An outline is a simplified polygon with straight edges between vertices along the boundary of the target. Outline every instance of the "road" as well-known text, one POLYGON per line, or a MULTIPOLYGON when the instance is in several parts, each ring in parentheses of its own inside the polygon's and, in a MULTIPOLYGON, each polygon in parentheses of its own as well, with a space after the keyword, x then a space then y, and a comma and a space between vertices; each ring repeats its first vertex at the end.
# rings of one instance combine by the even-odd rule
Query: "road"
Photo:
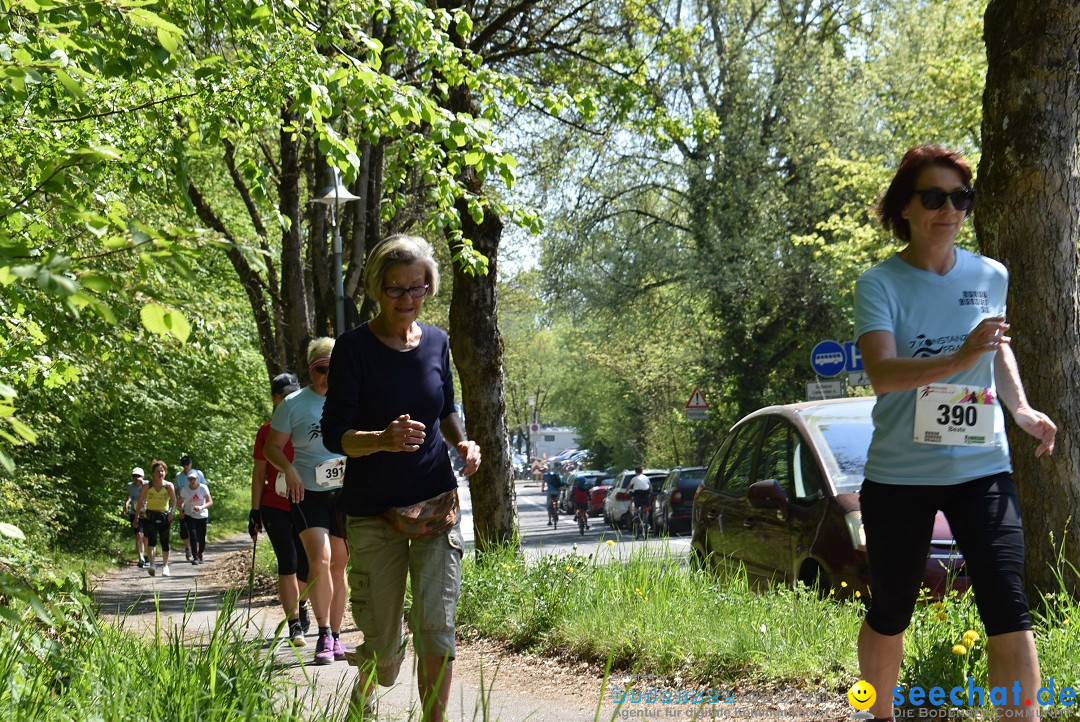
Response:
MULTIPOLYGON (((589 528, 584 535, 580 535, 573 516, 566 514, 560 515, 558 528, 554 529, 547 525, 546 495, 532 480, 515 482, 519 528, 526 554, 534 557, 552 554, 568 554, 576 548, 591 548, 610 539, 616 543, 612 551, 617 558, 625 559, 635 552, 645 549, 661 552, 666 546, 670 553, 685 557, 690 551, 690 535, 634 540, 632 533, 614 529, 606 524, 602 517, 590 517, 589 528)), ((467 502, 469 507, 469 517, 462 520, 463 533, 471 544, 472 538, 471 499, 467 502)), ((461 486, 462 504, 466 505, 467 487, 461 486)))

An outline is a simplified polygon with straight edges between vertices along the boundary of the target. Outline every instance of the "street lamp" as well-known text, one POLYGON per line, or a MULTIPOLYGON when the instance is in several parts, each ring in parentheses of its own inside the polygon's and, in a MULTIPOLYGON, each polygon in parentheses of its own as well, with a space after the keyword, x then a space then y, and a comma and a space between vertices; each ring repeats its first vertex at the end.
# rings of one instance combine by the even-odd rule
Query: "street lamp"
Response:
POLYGON ((345 301, 343 281, 342 254, 342 245, 338 212, 338 208, 346 203, 361 199, 349 191, 347 187, 342 183, 336 166, 331 165, 333 180, 332 185, 325 188, 312 202, 328 206, 333 230, 333 277, 335 292, 335 324, 336 336, 342 335, 345 331, 345 316, 344 307, 345 301))

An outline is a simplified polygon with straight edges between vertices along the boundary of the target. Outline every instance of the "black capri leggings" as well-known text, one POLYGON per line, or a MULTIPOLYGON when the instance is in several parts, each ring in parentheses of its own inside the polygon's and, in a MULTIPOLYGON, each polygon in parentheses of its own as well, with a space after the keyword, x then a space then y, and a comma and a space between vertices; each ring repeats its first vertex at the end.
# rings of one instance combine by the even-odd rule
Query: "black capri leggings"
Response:
POLYGON ((943 511, 962 554, 974 589, 976 603, 988 636, 1032 629, 1024 587, 1025 545, 1018 500, 1012 478, 1007 472, 954 485, 901 485, 877 483, 867 479, 862 486, 860 498, 872 583, 872 602, 865 621, 878 633, 891 636, 902 633, 910 622, 925 569, 936 511, 943 511))
POLYGON ((262 525, 269 538, 277 560, 279 577, 295 574, 300 582, 306 582, 308 577, 308 559, 293 523, 291 512, 272 507, 262 506, 261 513, 262 525))
POLYGON ((142 526, 148 548, 157 547, 159 534, 161 538, 161 549, 166 552, 170 551, 170 540, 171 522, 168 516, 165 512, 158 512, 148 511, 142 526))

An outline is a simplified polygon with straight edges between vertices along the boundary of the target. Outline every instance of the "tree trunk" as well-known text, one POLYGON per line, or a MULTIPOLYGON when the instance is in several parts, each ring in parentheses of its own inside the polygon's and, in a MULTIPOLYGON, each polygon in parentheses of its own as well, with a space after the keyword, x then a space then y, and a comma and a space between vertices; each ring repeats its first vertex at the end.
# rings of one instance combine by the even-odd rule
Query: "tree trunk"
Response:
MULTIPOLYGON (((1013 461, 1026 530, 1028 591, 1056 591, 1059 556, 1080 569, 1080 435, 1074 411, 1080 406, 1080 270, 1077 241, 1080 234, 1080 147, 1080 6, 1073 0, 992 0, 987 9, 983 31, 989 62, 983 102, 983 150, 978 179, 979 205, 974 220, 983 253, 1004 262, 1011 273, 1008 314, 1015 351, 1031 406, 1048 414, 1059 426, 1053 457, 1034 458, 1035 441, 1011 425, 1010 431, 1013 461)), ((1065 582, 1075 595, 1080 589, 1076 574, 1063 568, 1065 582)))
MULTIPOLYGON (((457 264, 453 265, 454 286, 449 315, 451 349, 460 380, 468 435, 481 446, 482 464, 470 481, 476 548, 480 554, 492 546, 512 540, 516 532, 515 492, 510 451, 503 374, 504 348, 498 324, 496 287, 498 250, 503 224, 501 218, 488 207, 481 223, 477 225, 469 215, 466 199, 459 199, 457 206, 463 233, 489 261, 487 275, 469 275, 457 264)), ((462 84, 451 89, 448 106, 452 112, 479 115, 468 85, 462 84)), ((482 197, 482 181, 468 167, 459 179, 467 191, 482 197)), ((449 10, 458 8, 473 9, 459 0, 450 0, 442 5, 449 10)), ((465 41, 451 25, 451 35, 460 47, 466 47, 465 41)), ((451 257, 458 250, 451 247, 451 257)))
POLYGON ((303 216, 300 205, 300 190, 303 177, 300 158, 300 137, 285 129, 296 123, 296 114, 286 109, 282 111, 280 138, 280 153, 281 169, 279 187, 279 212, 290 221, 282 233, 281 266, 281 296, 284 307, 285 324, 279 331, 286 344, 286 368, 302 376, 306 371, 306 346, 311 337, 311 310, 308 291, 305 280, 304 252, 301 231, 303 216))
POLYGON ((487 275, 469 275, 455 264, 453 268, 454 286, 449 316, 451 348, 461 384, 464 410, 468 435, 480 445, 483 459, 480 469, 470 480, 476 547, 480 553, 492 546, 513 539, 515 532, 514 492, 503 380, 503 344, 497 321, 496 285, 498 245, 503 224, 498 215, 488 212, 480 226, 471 221, 463 200, 458 207, 464 233, 490 261, 487 275))

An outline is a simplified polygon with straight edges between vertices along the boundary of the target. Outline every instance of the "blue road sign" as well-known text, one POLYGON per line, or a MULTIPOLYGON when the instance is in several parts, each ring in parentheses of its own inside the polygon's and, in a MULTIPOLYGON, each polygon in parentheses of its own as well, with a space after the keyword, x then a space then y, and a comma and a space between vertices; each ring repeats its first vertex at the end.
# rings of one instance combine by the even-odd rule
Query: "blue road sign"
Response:
POLYGON ((848 355, 843 345, 833 340, 825 340, 819 342, 814 348, 811 354, 811 364, 814 371, 821 377, 833 377, 842 373, 847 365, 848 355))
POLYGON ((860 351, 855 341, 846 341, 844 344, 846 364, 845 369, 848 373, 863 371, 864 369, 860 351))

